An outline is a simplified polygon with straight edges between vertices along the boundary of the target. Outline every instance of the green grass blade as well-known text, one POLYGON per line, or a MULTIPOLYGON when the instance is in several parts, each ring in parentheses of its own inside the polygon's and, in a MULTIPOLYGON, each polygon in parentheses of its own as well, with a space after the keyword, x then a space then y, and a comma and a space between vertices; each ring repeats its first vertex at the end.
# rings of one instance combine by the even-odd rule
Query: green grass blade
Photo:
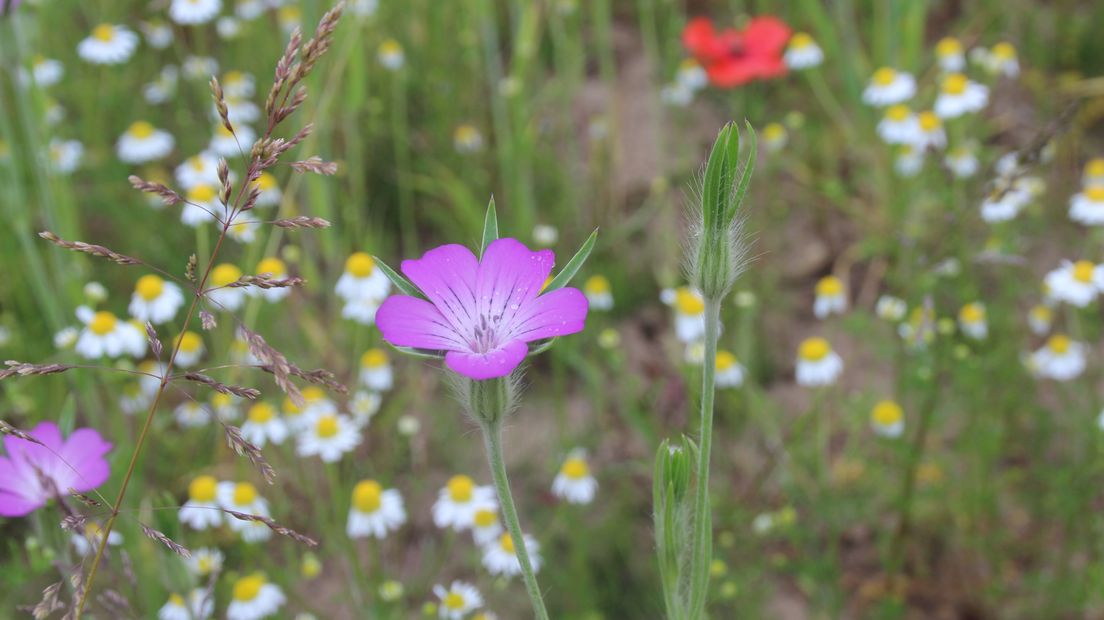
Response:
POLYGON ((424 297, 421 291, 411 282, 393 269, 378 257, 372 256, 377 265, 385 274, 396 288, 404 294, 420 298, 424 297))
POLYGON ((491 243, 499 238, 499 234, 496 210, 494 195, 492 195, 489 201, 486 212, 484 223, 480 254, 480 258, 491 243))
POLYGON ((572 258, 548 285, 543 292, 550 292, 566 286, 581 268, 589 256, 595 244, 598 232, 596 228, 572 258))

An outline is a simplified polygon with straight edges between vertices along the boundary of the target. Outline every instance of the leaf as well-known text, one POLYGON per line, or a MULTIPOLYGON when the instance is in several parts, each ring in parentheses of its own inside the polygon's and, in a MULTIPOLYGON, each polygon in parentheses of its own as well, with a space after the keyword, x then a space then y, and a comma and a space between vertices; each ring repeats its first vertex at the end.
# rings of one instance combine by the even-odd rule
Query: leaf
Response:
POLYGON ((444 354, 442 352, 424 349, 402 346, 390 345, 396 350, 402 353, 416 357, 427 359, 432 359, 439 360, 444 358, 444 354))
POLYGON ((548 350, 552 347, 555 342, 556 338, 554 337, 538 344, 529 351, 528 355, 533 356, 538 355, 548 350))
POLYGON ((581 268, 589 256, 595 244, 598 232, 596 228, 572 258, 565 266, 545 288, 542 293, 550 292, 565 287, 581 268))
POLYGON ((382 260, 376 256, 372 256, 380 270, 381 269, 396 288, 404 294, 415 297, 421 298, 425 297, 422 293, 416 286, 403 276, 394 270, 382 260))
POLYGON ((481 259, 483 254, 491 243, 499 238, 499 234, 496 210, 493 194, 489 201, 486 212, 484 223, 480 254, 481 259))
POLYGON ((735 216, 735 210, 739 208, 747 192, 755 166, 757 157, 757 139, 755 131, 749 122, 745 120, 746 129, 747 129, 750 142, 748 150, 748 157, 745 163, 742 175, 733 193, 732 199, 730 203, 733 213, 728 214, 728 220, 735 216))

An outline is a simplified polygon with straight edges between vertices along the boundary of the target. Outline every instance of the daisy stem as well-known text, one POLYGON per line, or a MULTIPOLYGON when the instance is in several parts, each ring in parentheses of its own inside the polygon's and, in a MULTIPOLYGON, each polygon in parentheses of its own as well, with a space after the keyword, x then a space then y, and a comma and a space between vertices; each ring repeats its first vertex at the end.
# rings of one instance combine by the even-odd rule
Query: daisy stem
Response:
POLYGON ((695 619, 704 618, 709 581, 709 572, 712 556, 712 526, 709 497, 709 474, 715 394, 715 371, 720 323, 720 299, 706 298, 704 302, 705 331, 704 336, 705 346, 702 381, 699 447, 694 510, 692 520, 693 525, 690 585, 687 618, 695 619))
POLYGON ((502 451, 501 419, 496 416, 494 420, 481 420, 484 440, 490 467, 506 524, 520 564, 525 585, 534 610, 537 620, 548 620, 549 618, 529 557, 512 494, 510 489, 502 451))

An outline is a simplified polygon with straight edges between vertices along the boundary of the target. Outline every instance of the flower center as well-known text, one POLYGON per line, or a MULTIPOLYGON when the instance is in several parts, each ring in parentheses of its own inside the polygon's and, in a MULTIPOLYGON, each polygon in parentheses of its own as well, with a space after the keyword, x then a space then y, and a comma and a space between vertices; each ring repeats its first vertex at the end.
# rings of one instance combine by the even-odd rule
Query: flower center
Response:
POLYGON ((258 273, 266 273, 271 274, 274 276, 281 276, 287 273, 285 262, 275 257, 267 257, 258 263, 257 270, 258 273))
POLYGON ((877 403, 872 411, 872 417, 875 423, 881 426, 890 426, 899 423, 903 418, 903 412, 900 406, 895 402, 886 400, 877 403))
POLYGON ((510 554, 515 554, 515 547, 511 537, 509 533, 503 533, 500 539, 500 546, 503 551, 510 554))
POLYGON ((803 49, 812 46, 814 42, 812 38, 809 34, 802 32, 792 35, 789 45, 795 49, 803 49))
POLYGON ((947 76, 944 80, 942 86, 942 91, 947 94, 955 95, 959 95, 963 93, 967 87, 968 81, 965 75, 957 73, 947 76))
POLYGON ((89 324, 89 329, 95 334, 103 336, 114 331, 117 323, 117 318, 111 312, 103 311, 96 312, 89 324))
POLYGON ((598 275, 590 277, 585 283, 584 288, 588 293, 595 294, 604 294, 609 292, 611 287, 609 281, 604 276, 598 275))
POLYGON ((918 121, 922 131, 928 133, 936 131, 941 127, 941 121, 937 115, 930 111, 926 111, 918 114, 918 121))
POLYGON ((686 287, 680 287, 676 292, 675 306, 681 314, 688 315, 696 315, 701 314, 704 310, 704 303, 702 298, 686 287))
POLYGON ((345 267, 347 272, 358 278, 363 278, 372 274, 375 268, 375 261, 371 256, 363 252, 356 252, 347 259, 345 267))
POLYGON ((448 492, 451 499, 457 503, 466 503, 472 500, 474 488, 474 482, 470 477, 463 475, 458 475, 452 477, 447 484, 448 492))
POLYGON ((154 126, 148 122, 144 121, 139 121, 132 123, 128 130, 128 134, 137 139, 146 139, 152 136, 155 130, 154 126))
POLYGON ((198 502, 210 502, 214 500, 216 495, 217 480, 211 476, 203 475, 192 480, 189 486, 189 496, 191 500, 198 502))
POLYGON ((234 490, 233 497, 234 504, 238 506, 247 506, 253 504, 257 498, 257 492, 255 487, 250 483, 247 482, 237 483, 234 490))
POLYGON ((818 296, 833 297, 842 293, 843 289, 843 285, 840 279, 834 276, 827 276, 818 281, 816 288, 816 293, 818 296))
POLYGON ((182 596, 176 593, 170 594, 169 600, 172 605, 179 607, 185 607, 185 602, 182 596))
POLYGON ((263 424, 272 420, 275 414, 274 408, 270 404, 263 402, 254 405, 250 408, 247 414, 249 420, 254 423, 263 424))
POLYGON ((365 480, 358 483, 354 489, 353 496, 353 504, 358 511, 364 513, 374 513, 380 508, 381 504, 382 487, 379 483, 373 480, 365 480))
POLYGON ((764 139, 769 142, 777 142, 784 138, 786 132, 784 127, 780 124, 771 122, 763 128, 764 139))
POLYGON ((807 339, 801 343, 799 351, 799 357, 804 360, 813 362, 822 360, 827 357, 831 350, 830 344, 823 338, 815 337, 807 339))
POLYGON ((454 592, 449 592, 445 597, 443 601, 445 608, 452 610, 457 610, 464 609, 466 605, 466 601, 461 594, 454 592))
POLYGON ((381 55, 388 56, 396 56, 402 53, 402 47, 395 39, 386 39, 380 46, 379 51, 381 55))
POLYGON ((962 51, 961 43, 956 39, 949 37, 940 40, 937 44, 935 49, 938 57, 945 57, 960 55, 962 51))
POLYGON ((197 155, 190 158, 188 162, 192 169, 197 172, 202 172, 206 167, 206 163, 202 157, 197 155))
POLYGON ((1075 262, 1072 268, 1074 279, 1078 282, 1087 284, 1092 282, 1095 269, 1095 265, 1089 261, 1083 260, 1075 262))
POLYGON ((1032 318, 1039 322, 1048 323, 1051 321, 1052 315, 1050 308, 1040 305, 1032 308, 1031 313, 1032 318))
POLYGON ((1104 187, 1093 187, 1085 190, 1085 195, 1090 201, 1099 203, 1104 202, 1104 187))
POLYGON ((325 399, 325 392, 319 386, 308 386, 302 390, 302 396, 307 404, 317 403, 325 399))
POLYGON ((386 366, 388 362, 388 356, 384 350, 377 348, 371 348, 362 355, 360 362, 362 367, 376 369, 381 368, 386 366))
POLYGON ((110 24, 100 24, 93 29, 92 36, 99 41, 107 43, 112 41, 115 37, 115 27, 110 24))
POLYGON ((189 202, 196 203, 202 205, 210 202, 216 197, 216 190, 211 186, 207 184, 200 184, 193 187, 188 193, 187 197, 189 202))
POLYGON ((339 430, 339 425, 336 417, 332 415, 327 415, 320 418, 316 424, 316 432, 319 437, 324 439, 328 439, 337 435, 339 430))
POLYGON ((1087 175, 1096 177, 1097 176, 1104 176, 1104 158, 1096 158, 1089 161, 1086 165, 1085 170, 1087 175))
POLYGON ((991 53, 993 57, 999 60, 1004 61, 1013 60, 1016 56, 1016 52, 1014 47, 1010 44, 1006 42, 1002 42, 993 46, 991 53))
POLYGON ((887 109, 886 116, 890 121, 901 122, 906 120, 911 112, 907 105, 900 104, 896 104, 887 109))
POLYGON ((262 191, 268 191, 274 189, 277 184, 275 177, 271 174, 264 171, 255 182, 257 187, 262 191))
POLYGON ((1052 352, 1059 354, 1065 354, 1070 348, 1071 342, 1069 338, 1062 334, 1055 334, 1048 339, 1047 346, 1052 352))
POLYGON ((486 528, 492 526, 497 520, 497 516, 495 512, 487 509, 481 509, 476 511, 474 518, 475 526, 481 528, 486 528))
POLYGON ((228 285, 237 281, 243 275, 241 270, 236 266, 228 263, 224 263, 215 267, 212 273, 211 277, 214 285, 219 287, 228 285))
POLYGON ((896 72, 894 69, 887 67, 882 67, 875 72, 873 76, 873 81, 880 86, 889 86, 896 80, 896 72))
POLYGON ((960 312, 960 317, 963 322, 971 324, 983 322, 984 318, 984 310, 980 304, 974 303, 965 305, 960 312))
POLYGON ((259 575, 254 575, 237 580, 233 589, 233 598, 238 601, 247 602, 256 599, 265 583, 264 577, 259 575))
POLYGON ((722 371, 727 370, 735 366, 737 362, 736 357, 729 351, 722 350, 717 352, 716 359, 716 369, 722 371))
POLYGON ((138 279, 136 286, 136 291, 141 298, 147 301, 152 301, 160 297, 164 289, 164 280, 157 275, 147 274, 138 279))
POLYGON ((197 333, 190 331, 185 331, 180 336, 180 351, 187 353, 193 353, 199 350, 202 346, 202 338, 197 333))
POLYGON ((561 473, 568 478, 574 480, 579 480, 588 476, 589 470, 587 463, 582 458, 572 457, 565 461, 561 469, 561 473))

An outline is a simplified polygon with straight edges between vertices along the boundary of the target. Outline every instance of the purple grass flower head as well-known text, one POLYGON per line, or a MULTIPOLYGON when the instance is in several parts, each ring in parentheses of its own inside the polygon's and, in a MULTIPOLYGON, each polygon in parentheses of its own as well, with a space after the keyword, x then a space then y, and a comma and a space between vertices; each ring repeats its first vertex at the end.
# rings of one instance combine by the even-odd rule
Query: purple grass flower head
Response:
POLYGON ((529 352, 529 342, 580 332, 584 327, 589 304, 580 290, 566 287, 541 294, 554 265, 554 254, 551 250, 532 251, 514 238, 501 238, 490 243, 480 259, 468 248, 453 243, 427 251, 420 259, 402 261, 401 272, 425 294, 426 299, 405 295, 394 295, 386 299, 377 312, 376 320, 385 340, 393 345, 444 352, 446 367, 475 381, 507 376, 520 365, 529 352))
POLYGON ((42 422, 28 434, 44 444, 42 445, 10 435, 3 438, 7 457, 0 457, 0 516, 17 517, 26 515, 43 506, 59 494, 69 494, 69 488, 81 493, 96 489, 107 480, 110 474, 110 467, 104 456, 112 447, 96 430, 89 428, 76 429, 67 439, 63 438, 57 425, 51 422, 42 422))
POLYGON ((15 9, 19 6, 21 0, 0 0, 0 17, 10 13, 14 13, 15 9))

